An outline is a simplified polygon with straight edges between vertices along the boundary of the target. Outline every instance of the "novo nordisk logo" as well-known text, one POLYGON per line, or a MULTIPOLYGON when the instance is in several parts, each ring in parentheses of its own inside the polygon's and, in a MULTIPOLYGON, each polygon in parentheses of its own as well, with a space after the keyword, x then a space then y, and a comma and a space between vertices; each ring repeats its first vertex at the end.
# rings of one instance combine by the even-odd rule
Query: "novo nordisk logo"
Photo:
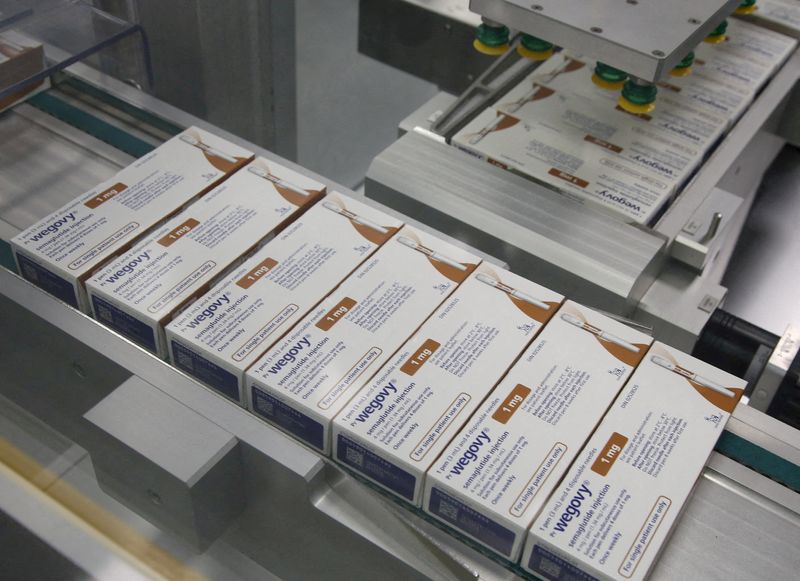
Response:
POLYGON ((676 134, 686 137, 694 142, 700 142, 700 137, 691 132, 684 128, 673 124, 668 122, 665 122, 660 125, 667 129, 676 134))
POLYGON ((307 336, 301 339, 284 353, 282 357, 278 359, 274 365, 267 369, 268 372, 272 374, 276 374, 282 370, 285 366, 295 362, 298 354, 306 348, 310 347, 310 340, 307 336))
POLYGON ((637 155, 632 156, 633 159, 659 172, 670 176, 674 175, 673 170, 656 160, 646 158, 640 154, 635 154, 637 155))
POLYGON ((638 212, 641 212, 641 207, 627 198, 623 196, 610 192, 607 190, 601 190, 597 194, 608 199, 614 202, 621 204, 630 208, 638 212))
POLYGON ((149 252, 144 252, 131 259, 128 263, 105 279, 109 284, 113 284, 126 275, 131 273, 142 263, 150 260, 150 256, 149 252))
POLYGON ((570 501, 554 528, 559 532, 565 532, 569 522, 577 518, 581 513, 580 509, 583 502, 587 498, 592 496, 592 493, 584 482, 570 501))
POLYGON ((487 444, 492 441, 484 428, 478 435, 474 441, 469 446, 463 455, 457 460, 450 473, 454 475, 460 475, 467 466, 472 462, 478 459, 478 453, 483 445, 487 444))
POLYGON ((74 212, 70 212, 59 219, 46 228, 35 234, 29 239, 33 242, 37 242, 48 235, 56 232, 65 225, 75 220, 75 216, 74 212))
POLYGON ((356 421, 363 423, 369 418, 371 414, 382 409, 383 409, 383 402, 388 399, 389 395, 397 392, 397 386, 390 380, 382 389, 356 417, 356 421))
POLYGON ((188 328, 192 329, 196 328, 199 323, 213 316, 215 312, 223 306, 230 303, 230 298, 226 292, 213 302, 198 315, 187 324, 188 328))

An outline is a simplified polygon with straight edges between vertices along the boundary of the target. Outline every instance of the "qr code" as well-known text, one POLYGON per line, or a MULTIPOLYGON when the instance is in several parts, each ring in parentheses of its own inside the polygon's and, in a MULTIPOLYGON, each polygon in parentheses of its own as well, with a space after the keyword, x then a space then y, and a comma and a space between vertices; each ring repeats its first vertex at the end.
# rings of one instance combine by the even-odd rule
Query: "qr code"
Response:
POLYGON ((364 463, 364 454, 352 448, 348 448, 346 451, 346 459, 348 463, 359 466, 359 467, 363 467, 364 463))
POLYGON ((561 568, 558 564, 551 560, 546 558, 542 558, 539 567, 542 573, 549 575, 555 578, 560 577, 561 573, 561 568))
POLYGON ((454 521, 458 519, 458 514, 459 512, 458 507, 450 503, 444 501, 440 503, 439 511, 442 516, 450 519, 454 521))
POLYGON ((194 371, 193 362, 193 358, 189 354, 182 352, 177 352, 177 362, 179 366, 190 371, 194 371))
POLYGON ((113 313, 107 308, 103 306, 97 306, 97 314, 99 318, 108 321, 113 322, 114 318, 113 317, 113 313))
POLYGON ((23 266, 24 276, 29 280, 35 282, 39 282, 38 272, 32 267, 27 264, 23 266))

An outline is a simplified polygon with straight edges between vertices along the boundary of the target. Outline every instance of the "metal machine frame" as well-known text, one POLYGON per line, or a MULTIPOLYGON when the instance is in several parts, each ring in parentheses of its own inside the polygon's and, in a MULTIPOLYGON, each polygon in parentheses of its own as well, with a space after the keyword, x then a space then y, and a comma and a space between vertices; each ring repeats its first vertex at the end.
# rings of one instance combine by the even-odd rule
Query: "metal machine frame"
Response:
MULTIPOLYGON (((141 413, 158 413, 160 398, 176 403, 195 421, 213 431, 229 435, 239 460, 231 476, 243 501, 216 538, 201 540, 210 549, 186 558, 202 570, 206 552, 228 567, 227 575, 346 578, 512 579, 523 573, 517 568, 497 560, 448 533, 426 517, 366 485, 334 463, 312 451, 107 328, 42 291, 5 268, 0 268, 0 307, 9 325, 3 329, 2 344, 23 350, 47 348, 49 369, 17 369, 20 384, 37 385, 38 390, 12 390, 19 404, 92 453, 96 473, 125 480, 118 487, 106 480, 105 490, 161 528, 181 535, 192 528, 200 540, 202 522, 184 517, 163 491, 176 489, 177 459, 148 457, 141 441, 130 439, 114 443, 113 436, 87 423, 82 414, 120 389, 147 391, 140 408, 120 411, 114 421, 136 423, 141 413), (110 446, 119 464, 104 466, 101 460, 110 446), (113 468, 138 466, 134 475, 113 468)), ((722 454, 714 453, 672 538, 653 573, 652 579, 722 575, 744 579, 756 576, 788 577, 794 573, 794 550, 800 541, 800 495, 722 454), (753 531, 753 535, 735 535, 734 531, 753 531)), ((197 124, 288 166, 293 164, 123 84, 78 65, 69 73, 108 101, 93 98, 73 103, 129 134, 150 118, 179 128, 197 124)), ((800 467, 800 437, 765 415, 739 407, 727 431, 763 451, 800 467)), ((25 106, 13 114, 53 131, 66 144, 123 165, 132 158, 47 115, 25 106)), ((621 229, 615 221, 586 214, 586 225, 638 241, 650 249, 636 261, 644 269, 664 257, 665 237, 631 228, 621 229)), ((463 204, 473 215, 461 219, 496 236, 500 229, 519 237, 518 249, 538 233, 523 233, 524 226, 483 212, 477 203, 463 204)), ((578 247, 551 243, 548 256, 554 263, 578 259, 578 247)), ((50 535, 48 541, 66 554, 76 550, 67 529, 50 535)), ((615 292, 622 303, 639 293, 635 272, 615 292)), ((188 494, 214 466, 213 462, 179 483, 188 494)), ((446 146, 411 132, 397 143, 413 143, 422 148, 446 146)), ((194 514, 214 509, 213 496, 193 497, 194 514)), ((605 262, 599 257, 584 262, 581 272, 593 268, 599 286, 605 262)), ((780 89, 770 87, 760 98, 781 101, 780 89)), ((7 510, 16 497, 10 493, 0 496, 2 507, 7 510)), ((4 222, 0 234, 5 239, 18 229, 4 222)), ((357 194, 315 175, 332 189, 357 194)), ((165 426, 163 438, 180 431, 180 426, 165 426)), ((765 108, 750 121, 754 124, 769 116, 765 108)), ((569 213, 576 209, 558 205, 552 212, 569 213)), ((25 520, 27 509, 21 505, 14 514, 25 520)), ((468 241, 472 238, 451 228, 456 237, 468 241)), ((506 188, 524 188, 511 179, 506 188)))

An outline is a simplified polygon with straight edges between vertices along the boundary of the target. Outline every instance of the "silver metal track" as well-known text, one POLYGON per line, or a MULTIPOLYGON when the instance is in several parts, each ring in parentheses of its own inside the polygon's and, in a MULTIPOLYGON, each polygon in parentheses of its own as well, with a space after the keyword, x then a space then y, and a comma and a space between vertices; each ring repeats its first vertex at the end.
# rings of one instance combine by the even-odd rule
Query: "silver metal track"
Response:
MULTIPOLYGON (((26 409, 54 418, 75 412, 76 416, 60 419, 67 437, 87 437, 81 414, 114 388, 114 378, 134 374, 237 440, 241 450, 247 506, 237 521, 208 553, 242 560, 242 570, 262 569, 280 577, 350 579, 359 578, 514 579, 518 574, 364 485, 330 462, 88 317, 58 301, 7 270, 0 268, 0 284, 5 320, 13 323, 2 331, 2 344, 33 355, 45 339, 53 370, 46 375, 34 365, 25 366, 6 388, 26 402, 26 409), (64 393, 65 374, 59 370, 74 368, 79 353, 108 368, 102 381, 82 383, 81 399, 76 401, 75 392, 64 393), (42 409, 38 402, 44 393, 65 402, 65 406, 42 409), (37 381, 38 393, 25 388, 37 381)), ((658 579, 717 572, 746 579, 759 569, 778 579, 797 568, 795 548, 800 542, 798 496, 737 464, 714 456, 653 576, 658 579), (731 535, 737 530, 759 532, 756 539, 731 535)), ((615 221, 572 210, 566 214, 588 233, 583 237, 561 231, 565 259, 582 259, 597 281, 615 287, 621 297, 637 293, 629 262, 646 271, 662 251, 664 240, 640 230, 620 231, 615 221), (604 231, 613 251, 588 238, 604 231)), ((59 133, 46 121, 27 118, 25 123, 6 115, 0 122, 0 133, 8 122, 22 128, 33 122, 30 155, 39 155, 35 168, 40 172, 21 177, 18 193, 32 196, 38 185, 52 182, 47 161, 74 150, 80 153, 73 166, 57 166, 74 188, 67 196, 116 167, 115 154, 77 134, 59 133), (85 162, 95 164, 95 174, 79 172, 85 162), (46 140, 55 144, 52 152, 43 146, 46 140)), ((131 89, 87 73, 82 77, 125 101, 179 125, 197 124, 224 133, 131 89)), ((476 220, 482 216, 487 220, 497 182, 486 178, 466 207, 476 220)), ((522 236, 530 227, 537 244, 547 246, 546 230, 564 230, 562 225, 532 219, 508 229, 511 236, 522 236)), ((55 192, 39 206, 17 213, 8 224, 9 232, 24 227, 28 216, 39 217, 63 201, 55 192)), ((537 193, 512 180, 506 183, 504 195, 518 205, 529 201, 537 193)), ((0 202, 6 213, 19 205, 3 198, 0 202)), ((486 227, 506 227, 513 222, 507 217, 486 227)), ((255 152, 276 158, 258 147, 255 152)), ((27 156, 15 155, 21 165, 27 156)))

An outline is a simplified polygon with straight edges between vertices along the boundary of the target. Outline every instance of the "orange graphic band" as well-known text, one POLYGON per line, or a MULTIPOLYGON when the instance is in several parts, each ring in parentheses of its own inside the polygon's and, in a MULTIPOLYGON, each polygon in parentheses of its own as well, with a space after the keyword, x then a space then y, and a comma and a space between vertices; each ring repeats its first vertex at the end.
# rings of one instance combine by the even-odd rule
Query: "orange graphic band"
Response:
POLYGON ((187 234, 201 223, 193 218, 189 218, 166 235, 158 240, 159 244, 165 247, 168 247, 187 234))
POLYGON ((345 317, 356 304, 355 300, 349 297, 345 297, 331 309, 316 323, 316 327, 324 331, 328 331, 340 320, 345 317))

